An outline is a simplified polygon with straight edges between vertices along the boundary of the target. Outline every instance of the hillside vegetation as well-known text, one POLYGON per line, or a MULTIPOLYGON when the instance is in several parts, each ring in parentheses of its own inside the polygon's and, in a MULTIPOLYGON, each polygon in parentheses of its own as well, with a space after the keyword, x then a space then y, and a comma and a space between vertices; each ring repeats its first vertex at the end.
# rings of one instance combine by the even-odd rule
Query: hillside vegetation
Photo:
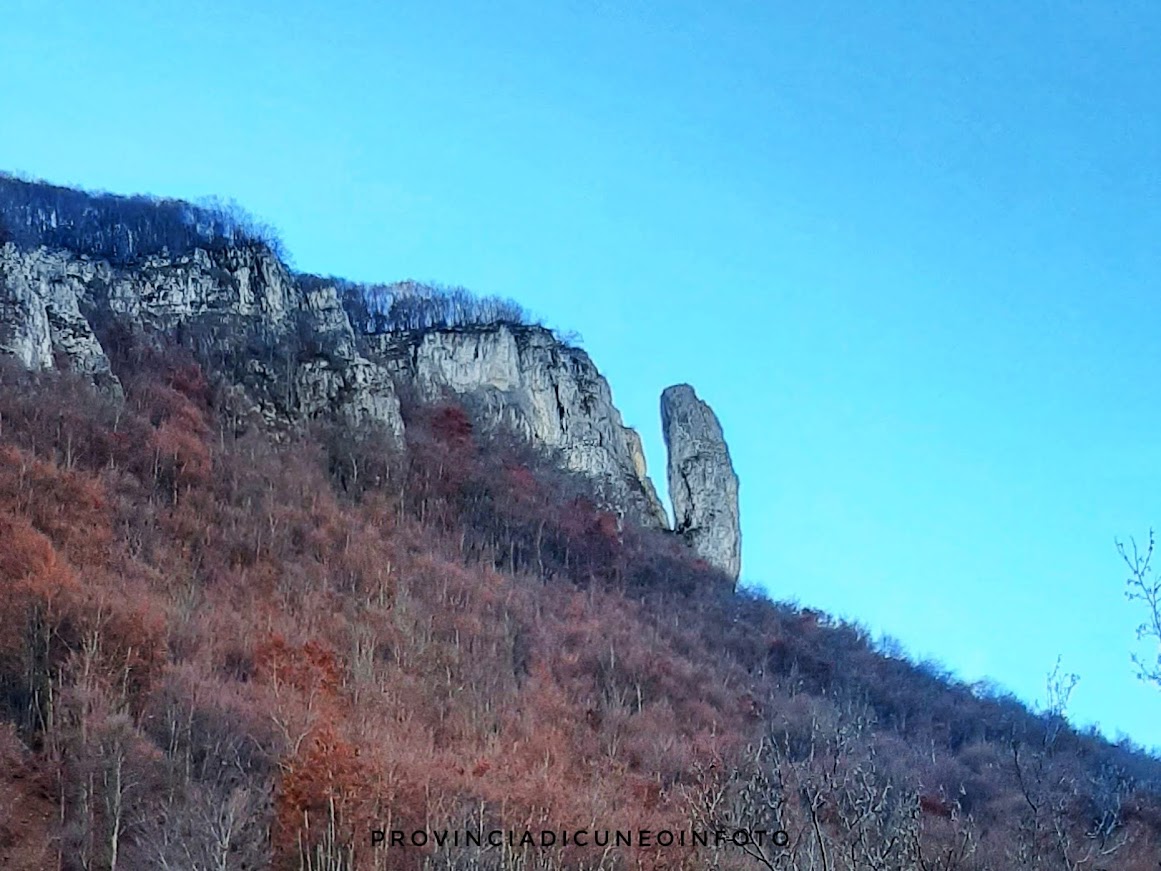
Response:
POLYGON ((479 427, 461 406, 407 404, 407 447, 390 453, 373 429, 276 432, 223 413, 224 398, 183 354, 130 346, 113 349, 127 398, 120 405, 70 377, 5 369, 0 377, 0 576, 6 619, 0 650, 0 860, 4 868, 630 868, 766 867, 813 869, 1155 868, 1161 842, 1161 764, 1145 755, 1073 731, 1060 717, 1035 716, 1011 699, 990 697, 874 648, 863 631, 817 614, 738 594, 663 533, 641 531, 598 509, 584 485, 525 444, 479 427), (736 846, 516 849, 371 847, 371 830, 712 829, 783 829, 790 843, 755 856, 736 846))
MULTIPOLYGON (((588 478, 562 472, 559 457, 515 437, 456 401, 420 403, 404 383, 397 386, 406 425, 403 443, 370 425, 265 423, 226 381, 162 338, 108 325, 100 343, 125 394, 103 393, 79 375, 25 371, 0 357, 0 867, 7 869, 631 869, 769 868, 827 871, 1156 870, 1161 851, 1161 760, 1067 724, 1061 683, 1047 714, 874 643, 860 626, 742 592, 668 532, 640 528, 604 507, 588 478), (379 845, 373 832, 633 832, 631 847, 557 841, 550 846, 379 845), (766 840, 663 843, 658 833, 732 832, 770 832, 766 840)), ((90 194, 0 175, 0 244, 49 245, 124 264, 218 246, 277 244, 273 233, 232 207, 90 194)), ((299 284, 337 287, 347 314, 363 334, 528 320, 516 304, 426 285, 368 285, 297 275, 299 284)))

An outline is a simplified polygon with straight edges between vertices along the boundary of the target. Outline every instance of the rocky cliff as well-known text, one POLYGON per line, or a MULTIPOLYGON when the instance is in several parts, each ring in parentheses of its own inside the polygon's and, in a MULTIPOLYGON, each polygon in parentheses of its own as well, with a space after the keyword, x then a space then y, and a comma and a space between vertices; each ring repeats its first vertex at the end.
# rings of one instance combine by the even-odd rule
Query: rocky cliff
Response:
MULTIPOLYGON (((294 275, 273 252, 278 247, 242 213, 169 200, 93 194, 0 175, 0 347, 0 352, 33 369, 57 368, 76 372, 117 394, 122 389, 101 339, 126 330, 144 336, 165 336, 192 350, 211 374, 231 387, 231 396, 273 424, 286 425, 317 417, 378 424, 398 444, 405 432, 396 389, 404 387, 426 400, 460 396, 481 415, 557 452, 564 467, 591 476, 610 506, 650 528, 668 529, 668 518, 648 476, 640 436, 623 422, 608 385, 587 354, 540 327, 521 324, 519 306, 505 301, 474 299, 463 290, 426 298, 420 285, 364 287, 336 280, 294 275)), ((716 417, 685 385, 666 391, 661 408, 669 452, 669 482, 678 530, 706 560, 737 578, 739 560, 737 483, 716 417)))
POLYGON ((675 517, 675 531, 684 537, 698 554, 736 580, 740 572, 741 550, 738 493, 738 481, 719 421, 710 407, 699 399, 691 386, 683 384, 667 388, 660 397, 663 431, 668 450, 668 486, 675 517))
POLYGON ((538 326, 494 324, 481 326, 390 333, 366 337, 364 343, 368 356, 386 366, 396 378, 410 381, 424 399, 436 399, 447 393, 472 396, 492 416, 534 440, 557 449, 568 469, 585 473, 596 480, 611 503, 642 524, 665 529, 668 519, 647 473, 640 435, 624 425, 620 413, 614 405, 608 383, 584 351, 562 343, 548 330, 538 326))
POLYGON ((104 279, 107 272, 92 264, 71 258, 63 253, 51 254, 47 251, 19 252, 13 244, 0 246, 0 353, 13 356, 25 367, 35 369, 59 367, 90 376, 105 386, 119 387, 111 373, 109 362, 88 321, 80 310, 83 289, 89 284, 104 279))
POLYGON ((83 374, 115 391, 120 389, 98 336, 111 325, 173 337, 192 349, 214 374, 238 386, 268 421, 286 422, 322 416, 380 423, 396 439, 404 432, 395 385, 405 381, 427 400, 451 394, 468 397, 491 418, 558 452, 565 466, 593 477, 610 504, 635 521, 656 528, 668 527, 666 514, 647 475, 640 437, 623 423, 607 383, 584 351, 568 346, 542 327, 500 323, 450 329, 429 329, 366 335, 354 329, 333 282, 298 279, 261 244, 196 250, 179 257, 151 256, 127 267, 57 249, 22 249, 11 243, 0 247, 0 354, 12 355, 28 368, 60 368, 83 374))
POLYGON ((97 333, 113 324, 142 332, 169 334, 191 348, 218 374, 243 387, 257 410, 269 420, 290 420, 334 414, 349 420, 379 422, 397 439, 402 433, 402 421, 393 384, 385 372, 358 352, 355 335, 333 288, 305 290, 267 249, 259 245, 196 251, 177 258, 151 257, 128 269, 58 249, 21 250, 11 243, 0 247, 0 351, 14 356, 30 369, 55 367, 89 375, 99 383, 119 390, 97 333))

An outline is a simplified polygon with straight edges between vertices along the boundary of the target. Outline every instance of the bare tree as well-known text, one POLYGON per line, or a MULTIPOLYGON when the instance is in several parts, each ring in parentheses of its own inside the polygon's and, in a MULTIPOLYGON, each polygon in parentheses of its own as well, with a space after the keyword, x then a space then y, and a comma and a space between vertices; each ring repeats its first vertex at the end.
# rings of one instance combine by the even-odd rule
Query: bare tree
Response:
POLYGON ((477 296, 465 288, 406 281, 389 284, 364 284, 340 279, 303 275, 298 279, 305 288, 329 283, 337 289, 352 323, 362 332, 373 334, 398 331, 458 328, 499 323, 526 324, 531 320, 527 312, 515 301, 495 296, 477 296))
POLYGON ((1046 681, 1047 703, 1044 714, 1045 722, 1045 748, 1050 751, 1061 731, 1067 726, 1067 708, 1071 695, 1080 679, 1076 673, 1061 673, 1062 656, 1058 656, 1055 666, 1048 676, 1046 681))
POLYGON ((1011 743, 1013 771, 1023 803, 1017 829, 1017 842, 1011 858, 1026 868, 1063 868, 1076 871, 1112 857, 1130 842, 1121 824, 1121 808, 1125 795, 1125 780, 1115 771, 1101 773, 1112 788, 1098 799, 1097 783, 1084 783, 1074 770, 1057 757, 1057 740, 1067 728, 1067 708, 1072 693, 1080 679, 1076 674, 1061 672, 1060 656, 1047 678, 1047 705, 1044 715, 1044 732, 1039 745, 1014 738, 1011 743), (1093 805, 1085 809, 1087 798, 1093 805))
POLYGON ((1150 529, 1147 546, 1142 553, 1135 540, 1131 539, 1127 549, 1122 542, 1117 542, 1117 549, 1130 572, 1126 585, 1126 597, 1132 602, 1141 602, 1145 612, 1145 619, 1137 628, 1138 641, 1157 644, 1154 653, 1141 656, 1134 654, 1133 661, 1140 679, 1161 688, 1161 579, 1153 571, 1151 563, 1155 542, 1154 531, 1150 529))
MULTIPOLYGON (((803 736, 772 727, 765 738, 745 754, 744 764, 724 770, 698 768, 692 785, 683 792, 697 824, 718 831, 742 825, 767 833, 763 843, 752 837, 734 846, 752 862, 771 871, 954 871, 967 868, 977 844, 973 821, 953 802, 919 792, 917 785, 893 775, 871 736, 872 723, 859 710, 846 710, 827 723, 815 717, 803 736)), ((713 856, 719 862, 726 858, 724 854, 713 856)))

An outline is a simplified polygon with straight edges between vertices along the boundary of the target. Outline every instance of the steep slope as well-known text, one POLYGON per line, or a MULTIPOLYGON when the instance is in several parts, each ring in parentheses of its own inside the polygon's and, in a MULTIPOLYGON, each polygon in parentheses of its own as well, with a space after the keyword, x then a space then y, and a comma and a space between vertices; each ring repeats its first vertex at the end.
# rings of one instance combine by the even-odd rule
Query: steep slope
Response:
POLYGON ((543 327, 514 324, 496 324, 453 329, 437 329, 367 336, 364 341, 369 356, 385 365, 402 382, 413 384, 421 397, 432 402, 448 394, 472 397, 478 409, 487 417, 505 424, 535 442, 559 450, 567 469, 587 474, 598 482, 607 499, 638 523, 665 529, 668 520, 646 471, 645 459, 639 435, 622 422, 621 414, 613 404, 609 385, 584 351, 564 344, 543 327))
POLYGON ((904 659, 876 651, 863 631, 820 614, 733 593, 669 534, 624 525, 520 440, 493 437, 452 400, 403 405, 408 421, 402 444, 325 424, 291 433, 259 422, 242 434, 222 424, 214 392, 186 352, 122 346, 124 335, 106 347, 125 394, 121 400, 67 374, 0 364, 0 586, 6 622, 0 648, 0 862, 13 869, 43 869, 46 854, 68 868, 123 868, 576 869, 828 868, 832 871, 1154 869, 1161 845, 1161 762, 904 659), (711 832, 702 843, 562 844, 561 831, 711 832), (444 831, 558 833, 552 846, 497 849, 434 840, 444 831), (763 855, 711 836, 717 830, 784 833, 763 855), (372 845, 376 829, 427 834, 423 846, 372 845), (384 457, 392 473, 370 474, 367 466, 384 457))
POLYGON ((98 335, 120 329, 168 339, 190 349, 214 377, 242 388, 254 411, 270 422, 290 422, 326 417, 380 425, 398 440, 404 429, 395 387, 401 383, 429 401, 444 393, 475 396, 475 409, 494 423, 511 427, 542 446, 558 451, 567 469, 588 474, 600 484, 601 496, 635 522, 663 529, 668 521, 646 472, 639 436, 623 424, 607 383, 584 352, 560 342, 547 329, 519 324, 481 324, 469 329, 429 329, 369 335, 356 332, 333 283, 298 280, 264 244, 195 249, 180 256, 151 256, 124 266, 63 250, 21 249, 11 243, 0 247, 0 350, 32 369, 57 368, 85 375, 114 391, 120 389, 98 335))
MULTIPOLYGON (((428 402, 447 394, 465 399, 482 422, 509 429, 556 455, 565 469, 587 475, 597 486, 597 498, 630 522, 664 530, 669 520, 649 478, 640 435, 624 425, 608 384, 587 355, 543 328, 523 323, 519 305, 495 298, 480 300, 460 288, 446 292, 413 282, 374 286, 290 273, 275 235, 236 207, 198 206, 175 200, 97 194, 0 175, 0 351, 32 369, 55 368, 83 375, 116 394, 120 389, 103 342, 122 332, 189 348, 214 383, 231 388, 232 420, 253 416, 284 427, 321 419, 379 426, 398 444, 404 429, 397 393, 402 389, 428 402)), ((682 534, 709 563, 737 580, 739 536, 706 518, 737 518, 736 487, 703 492, 696 508, 691 510, 687 491, 679 488, 682 534)))
POLYGON ((1161 850, 1161 761, 1000 695, 874 646, 862 628, 731 589, 739 556, 735 476, 717 416, 684 384, 664 393, 663 410, 678 530, 703 558, 666 530, 635 438, 588 356, 490 303, 481 323, 431 313, 472 310, 468 297, 406 297, 406 326, 379 302, 352 316, 347 283, 294 275, 243 219, 174 202, 97 196, 0 180, 0 388, 0 761, 0 862, 5 868, 536 869, 825 869, 831 871, 1155 870, 1161 850), (501 847, 438 839, 442 832, 500 834, 501 847), (627 832, 627 844, 604 846, 594 830, 627 832), (374 831, 397 833, 407 846, 374 841, 374 831), (559 837, 584 828, 588 841, 559 837))

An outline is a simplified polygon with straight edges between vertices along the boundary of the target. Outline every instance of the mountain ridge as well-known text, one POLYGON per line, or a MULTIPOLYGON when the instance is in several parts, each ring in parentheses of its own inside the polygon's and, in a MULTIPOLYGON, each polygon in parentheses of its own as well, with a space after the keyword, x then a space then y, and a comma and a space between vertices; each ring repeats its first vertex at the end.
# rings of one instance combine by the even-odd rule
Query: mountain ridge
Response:
MULTIPOLYGON (((113 327, 139 330, 189 346, 210 374, 239 385, 268 423, 332 416, 354 425, 378 424, 398 446, 404 427, 396 391, 403 384, 431 401, 443 394, 474 395, 476 407, 490 419, 556 451, 567 468, 593 477, 607 503, 633 522, 668 529, 668 516, 649 477, 640 436, 624 424, 607 382, 588 355, 540 325, 521 323, 526 316, 517 303, 493 297, 479 299, 461 288, 444 289, 411 281, 368 286, 335 278, 292 273, 270 228, 256 225, 241 209, 217 210, 169 200, 99 195, 0 176, 0 239, 8 239, 0 248, 0 349, 32 368, 66 368, 118 389, 98 334, 113 327)), ((736 492, 706 490, 692 494, 711 527, 720 515, 705 504, 725 499, 726 537, 739 542, 736 492)), ((690 528, 679 533, 699 554, 737 580, 740 561, 702 543, 722 536, 690 528)))
MULTIPOLYGON (((14 631, 0 634, 0 865, 20 869, 142 867, 398 868, 773 869, 996 871, 1069 868, 1151 870, 1161 849, 1161 760, 1068 724, 1065 694, 1046 712, 875 643, 863 627, 732 587, 730 576, 677 538, 705 526, 696 496, 738 486, 718 420, 686 384, 662 394, 671 473, 685 487, 676 532, 636 522, 587 470, 606 459, 626 487, 644 479, 643 459, 590 358, 537 325, 445 323, 473 316, 468 295, 415 293, 395 312, 390 294, 355 316, 341 280, 296 278, 260 239, 134 258, 128 238, 171 238, 141 212, 121 227, 85 226, 119 261, 8 240, 0 251, 0 432, 0 586, 14 631), (500 855, 470 846, 377 853, 369 834, 381 828, 568 829, 591 826, 784 832, 783 852, 758 854, 723 843, 670 851, 634 846, 617 855, 563 844, 539 854, 500 855), (540 434, 552 431, 579 447, 573 466, 540 434), (354 322, 415 329, 354 330, 354 322)), ((720 554, 733 554, 737 541, 708 536, 720 554)), ((490 301, 487 313, 517 311, 490 301)))

